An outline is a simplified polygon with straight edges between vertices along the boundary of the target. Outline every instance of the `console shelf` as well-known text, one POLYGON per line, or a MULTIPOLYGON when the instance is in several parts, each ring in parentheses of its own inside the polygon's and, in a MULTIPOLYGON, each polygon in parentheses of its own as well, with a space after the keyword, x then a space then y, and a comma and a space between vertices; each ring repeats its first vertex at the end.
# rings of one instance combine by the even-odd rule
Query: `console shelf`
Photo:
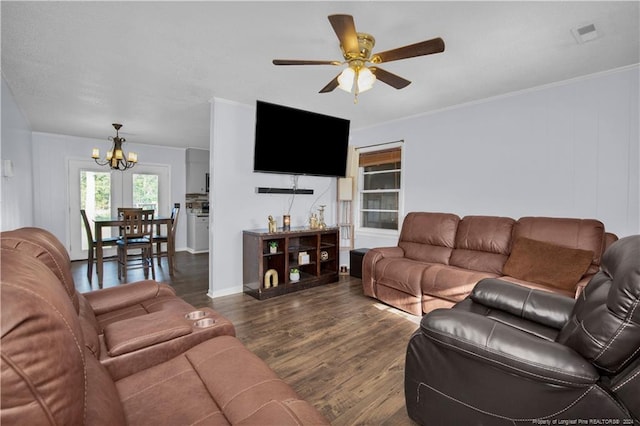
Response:
POLYGON ((266 229, 248 230, 243 231, 243 280, 244 292, 260 300, 292 292, 338 281, 339 227, 322 229, 294 228, 287 231, 279 230, 270 234, 266 229), (299 268, 300 276, 299 281, 291 281, 289 276, 290 268, 299 268), (271 269, 276 271, 278 284, 274 286, 274 280, 265 277, 271 269), (274 252, 270 251, 270 242, 274 242, 278 245, 274 252), (306 252, 308 259, 299 259, 300 252, 306 252))

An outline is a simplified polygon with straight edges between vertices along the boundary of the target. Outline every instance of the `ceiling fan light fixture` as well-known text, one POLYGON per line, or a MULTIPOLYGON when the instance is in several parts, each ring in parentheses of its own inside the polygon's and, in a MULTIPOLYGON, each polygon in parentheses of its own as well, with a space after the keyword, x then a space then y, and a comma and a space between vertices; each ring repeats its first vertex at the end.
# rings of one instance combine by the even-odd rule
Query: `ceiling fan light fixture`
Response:
POLYGON ((344 91, 354 94, 354 103, 357 103, 358 94, 371 89, 376 81, 378 80, 396 89, 402 89, 409 85, 410 81, 383 69, 377 66, 378 64, 444 52, 445 48, 444 41, 439 37, 373 54, 372 50, 375 45, 375 38, 367 33, 356 32, 353 16, 344 14, 336 14, 327 16, 339 41, 344 61, 275 59, 271 61, 275 65, 338 65, 347 64, 346 68, 321 89, 318 93, 327 93, 339 88, 344 91))
POLYGON ((345 68, 342 72, 338 77, 338 87, 343 90, 347 92, 351 93, 355 77, 355 71, 351 66, 345 68))
POLYGON ((357 82, 358 86, 358 90, 360 93, 368 90, 372 88, 376 80, 376 76, 372 73, 370 69, 366 67, 361 67, 363 68, 359 69, 357 82))
POLYGON ((352 66, 348 66, 338 77, 338 87, 343 90, 350 93, 362 93, 372 88, 374 83, 376 80, 376 76, 372 73, 370 69, 365 66, 356 67, 352 66))

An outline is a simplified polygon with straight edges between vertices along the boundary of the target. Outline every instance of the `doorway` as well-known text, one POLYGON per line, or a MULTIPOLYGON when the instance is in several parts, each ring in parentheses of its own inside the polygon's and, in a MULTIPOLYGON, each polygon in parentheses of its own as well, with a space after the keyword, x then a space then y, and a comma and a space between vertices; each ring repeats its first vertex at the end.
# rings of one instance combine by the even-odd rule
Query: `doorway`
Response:
MULTIPOLYGON (((88 254, 88 247, 86 234, 80 214, 80 209, 85 209, 91 226, 94 218, 108 218, 117 216, 117 207, 140 207, 155 210, 157 216, 170 215, 170 165, 137 165, 133 168, 125 171, 112 171, 89 160, 70 160, 68 178, 70 195, 69 218, 70 242, 70 255, 72 260, 86 259, 88 254)), ((103 236, 110 236, 109 233, 116 233, 117 229, 103 230, 103 236)), ((115 255, 115 248, 104 251, 105 256, 115 255)))

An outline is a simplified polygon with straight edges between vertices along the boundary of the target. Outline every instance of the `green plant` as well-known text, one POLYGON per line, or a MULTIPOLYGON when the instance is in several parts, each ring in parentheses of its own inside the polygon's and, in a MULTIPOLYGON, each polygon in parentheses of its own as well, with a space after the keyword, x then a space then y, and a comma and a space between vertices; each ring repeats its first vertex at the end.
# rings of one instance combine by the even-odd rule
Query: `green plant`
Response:
POLYGON ((299 269, 297 268, 292 268, 290 269, 290 273, 296 274, 294 273, 299 273, 299 269))
POLYGON ((269 247, 276 248, 278 247, 278 242, 276 241, 269 241, 268 243, 269 247))

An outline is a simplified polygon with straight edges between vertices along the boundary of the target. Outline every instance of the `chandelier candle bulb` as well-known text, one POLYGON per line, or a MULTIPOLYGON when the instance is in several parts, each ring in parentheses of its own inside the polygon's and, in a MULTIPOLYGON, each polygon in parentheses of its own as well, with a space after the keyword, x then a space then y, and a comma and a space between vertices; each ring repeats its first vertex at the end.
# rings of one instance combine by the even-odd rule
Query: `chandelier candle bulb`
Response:
POLYGON ((100 154, 99 153, 99 149, 97 148, 93 148, 92 153, 92 158, 95 159, 99 159, 100 154))

